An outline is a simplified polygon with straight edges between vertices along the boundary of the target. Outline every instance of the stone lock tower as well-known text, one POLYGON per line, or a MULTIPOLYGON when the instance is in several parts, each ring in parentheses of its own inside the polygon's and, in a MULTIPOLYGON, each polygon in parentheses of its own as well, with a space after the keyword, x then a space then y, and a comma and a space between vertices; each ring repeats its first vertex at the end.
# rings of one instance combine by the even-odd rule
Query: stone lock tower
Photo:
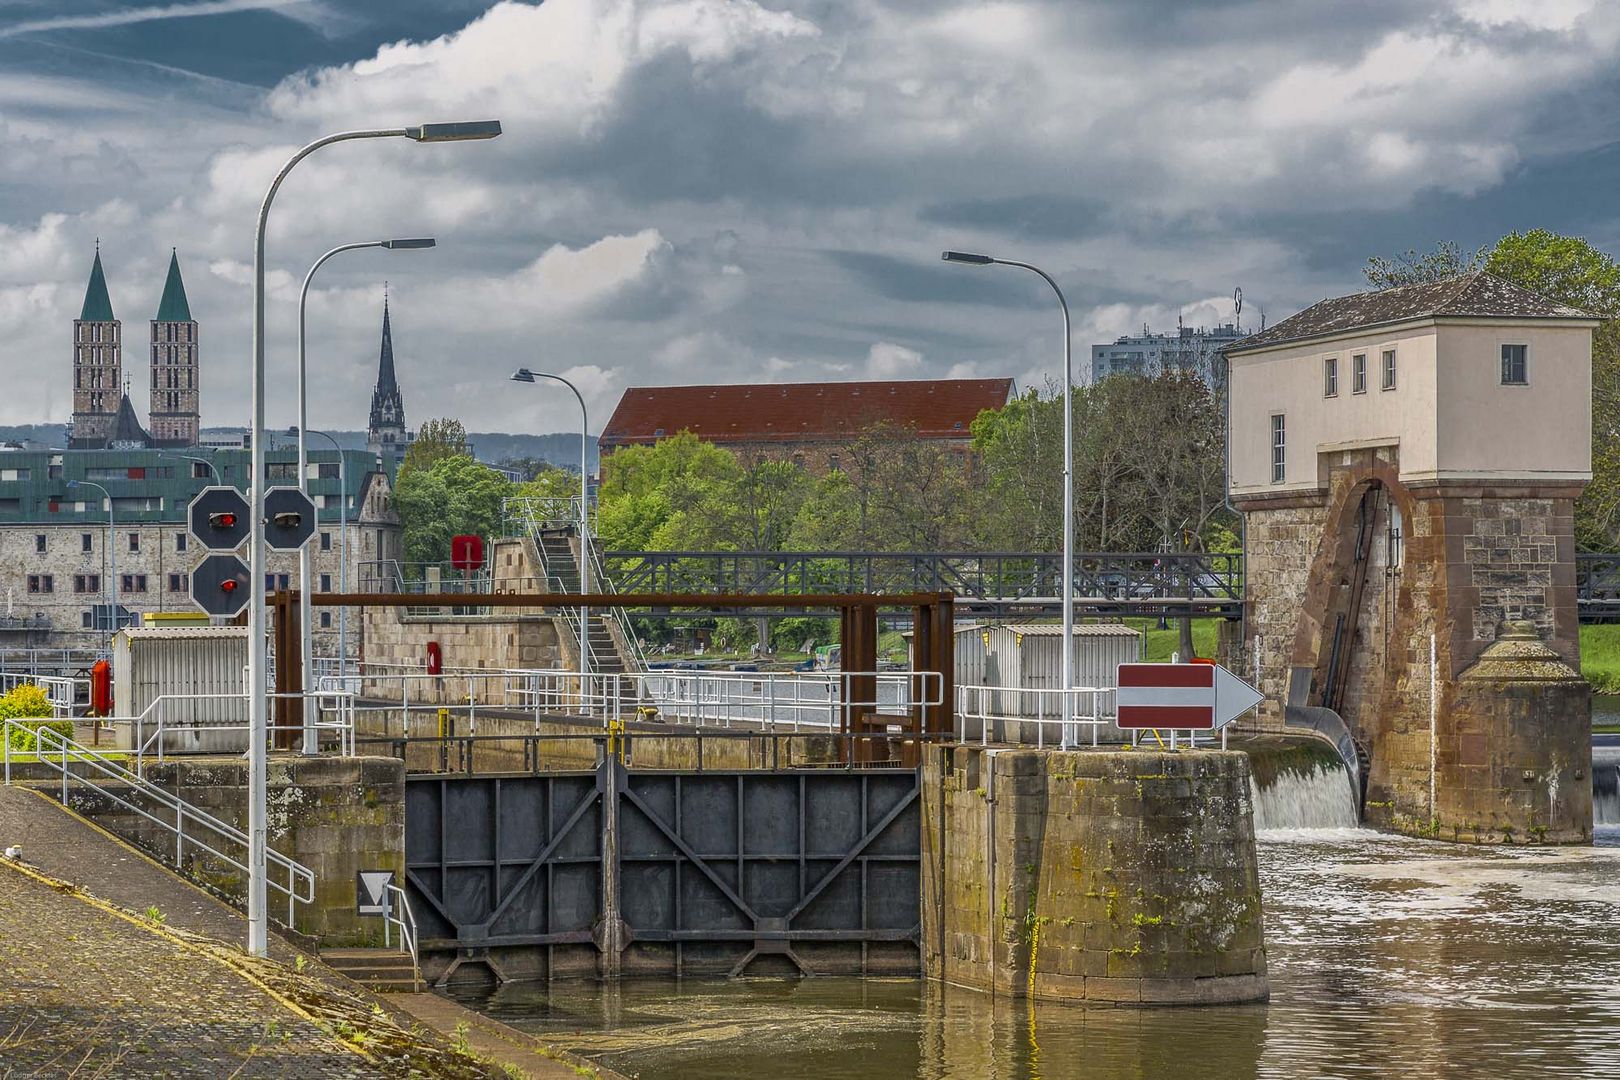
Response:
POLYGON ((1459 840, 1581 842, 1591 839, 1590 692, 1581 679, 1574 574, 1573 503, 1590 478, 1591 334, 1599 320, 1482 272, 1441 281, 1325 300, 1225 349, 1230 367, 1230 495, 1245 517, 1247 613, 1244 646, 1257 649, 1268 726, 1311 727, 1337 742, 1364 791, 1365 820, 1380 827, 1459 840))
POLYGON ((104 447, 112 436, 123 388, 121 338, 121 322, 113 314, 98 244, 80 316, 74 323, 73 388, 74 406, 70 444, 76 447, 104 447))

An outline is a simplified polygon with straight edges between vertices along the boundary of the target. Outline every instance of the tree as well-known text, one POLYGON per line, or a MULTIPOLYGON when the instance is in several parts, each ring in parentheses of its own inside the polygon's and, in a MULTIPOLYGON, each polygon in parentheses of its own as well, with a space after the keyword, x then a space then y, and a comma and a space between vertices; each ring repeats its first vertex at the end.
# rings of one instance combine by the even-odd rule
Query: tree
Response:
POLYGON ((1439 281, 1483 268, 1485 264, 1487 248, 1482 248, 1469 252, 1453 241, 1445 241, 1438 244, 1434 250, 1422 253, 1412 249, 1388 259, 1377 256, 1370 257, 1363 271, 1368 282, 1376 291, 1406 285, 1439 281))
POLYGON ((393 496, 395 510, 401 519, 403 548, 407 563, 438 563, 450 559, 450 538, 461 533, 493 537, 501 528, 502 501, 512 492, 512 486, 502 474, 464 454, 440 458, 427 467, 400 470, 393 496))
POLYGON ((422 424, 415 440, 408 449, 401 464, 401 471, 430 468, 436 462, 454 456, 470 456, 466 432, 463 424, 459 420, 448 418, 429 419, 422 424))
POLYGON ((1556 301, 1608 318, 1620 316, 1620 264, 1582 238, 1561 236, 1543 228, 1523 233, 1513 232, 1501 239, 1490 252, 1484 267, 1490 272, 1556 301))

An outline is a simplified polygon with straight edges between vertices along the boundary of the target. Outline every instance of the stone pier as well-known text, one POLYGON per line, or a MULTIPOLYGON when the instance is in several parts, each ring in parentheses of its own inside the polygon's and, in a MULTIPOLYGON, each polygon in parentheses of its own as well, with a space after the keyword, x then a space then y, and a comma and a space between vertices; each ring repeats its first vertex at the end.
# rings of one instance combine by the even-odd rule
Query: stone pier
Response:
POLYGON ((1040 751, 957 746, 930 749, 923 770, 922 948, 928 978, 1000 994, 1044 1000, 1148 1004, 1225 1004, 1265 1000, 1268 989, 1247 757, 1238 752, 1040 751))

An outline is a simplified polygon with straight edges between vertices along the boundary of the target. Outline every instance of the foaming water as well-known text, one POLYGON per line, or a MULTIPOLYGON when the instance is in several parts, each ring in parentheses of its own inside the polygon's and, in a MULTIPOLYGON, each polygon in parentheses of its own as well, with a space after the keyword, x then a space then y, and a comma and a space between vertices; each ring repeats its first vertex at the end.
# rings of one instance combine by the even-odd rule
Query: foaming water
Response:
POLYGON ((1256 832, 1288 830, 1353 829, 1358 823, 1355 800, 1348 775, 1344 768, 1315 763, 1306 771, 1287 769, 1280 771, 1266 787, 1262 788, 1252 777, 1250 783, 1256 832))
POLYGON ((467 1003, 632 1075, 683 1080, 768 1077, 1041 1080, 1196 1076, 1288 1080, 1300 1077, 1584 1077, 1620 1075, 1620 830, 1602 827, 1595 847, 1517 848, 1463 846, 1336 826, 1262 832, 1259 849, 1271 986, 1270 1004, 1241 1007, 1142 1010, 1035 1004, 908 980, 842 979, 626 982, 616 986, 513 984, 494 992, 463 992, 467 1003))
POLYGON ((1602 747, 1594 750, 1593 772, 1594 802, 1594 827, 1620 826, 1620 748, 1602 747))

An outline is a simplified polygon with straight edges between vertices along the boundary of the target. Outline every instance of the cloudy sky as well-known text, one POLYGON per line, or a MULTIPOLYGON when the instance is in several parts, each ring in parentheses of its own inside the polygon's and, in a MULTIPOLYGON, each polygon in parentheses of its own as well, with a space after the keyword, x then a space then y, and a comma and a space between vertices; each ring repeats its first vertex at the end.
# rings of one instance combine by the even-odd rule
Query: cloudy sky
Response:
MULTIPOLYGON (((1245 324, 1356 288, 1365 257, 1448 239, 1480 245, 1514 228, 1553 227, 1620 249, 1620 3, 1598 0, 550 0, 542 4, 472 0, 0 0, 0 359, 7 382, 0 423, 64 421, 70 412, 70 334, 98 236, 117 314, 142 333, 155 308, 170 247, 177 247, 203 340, 205 425, 244 424, 253 215, 276 168, 298 145, 332 129, 499 117, 507 134, 494 142, 426 147, 394 140, 332 147, 301 166, 280 192, 269 235, 272 426, 289 420, 297 287, 310 261, 334 243, 394 235, 437 235, 434 252, 355 252, 326 267, 311 301, 312 425, 364 427, 386 277, 408 416, 456 415, 475 430, 564 431, 575 422, 571 400, 504 380, 520 364, 577 376, 599 426, 626 385, 997 374, 1039 385, 1061 362, 1057 317, 1039 281, 1011 270, 944 266, 941 247, 969 247, 1042 264, 1059 278, 1075 306, 1076 350, 1141 326, 1226 321, 1234 285, 1245 290, 1245 324)), ((141 387, 146 356, 125 353, 126 368, 141 387)))

